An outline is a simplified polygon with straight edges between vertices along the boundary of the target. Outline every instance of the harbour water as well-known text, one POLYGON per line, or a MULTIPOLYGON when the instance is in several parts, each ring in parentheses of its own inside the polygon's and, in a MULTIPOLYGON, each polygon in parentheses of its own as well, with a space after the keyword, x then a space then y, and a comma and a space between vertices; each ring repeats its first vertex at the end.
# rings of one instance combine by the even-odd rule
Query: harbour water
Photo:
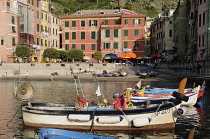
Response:
MULTIPOLYGON (((177 122, 174 130, 154 131, 148 131, 144 132, 140 131, 136 132, 112 132, 104 131, 92 132, 95 134, 106 136, 115 137, 121 139, 175 139, 186 139, 188 136, 190 131, 194 126, 196 129, 195 138, 204 139, 210 138, 210 119, 209 121, 210 113, 210 97, 208 93, 206 93, 203 102, 204 104, 197 107, 187 107, 188 113, 184 117, 180 117, 177 122)), ((35 129, 25 127, 20 117, 20 107, 22 102, 14 98, 13 93, 14 81, 10 80, 0 80, 0 139, 38 139, 38 136, 34 132, 35 129)), ((58 80, 50 81, 47 79, 41 81, 31 80, 30 82, 34 89, 34 94, 31 102, 61 103, 70 103, 76 101, 76 92, 75 83, 73 79, 69 80, 58 80)), ((123 89, 129 88, 134 86, 136 82, 128 82, 121 80, 123 81, 110 81, 100 82, 101 88, 104 96, 109 102, 113 101, 112 94, 116 92, 121 92, 125 90, 123 89)), ((96 99, 94 94, 97 88, 97 84, 90 80, 81 80, 81 83, 85 98, 90 102, 96 99)), ((159 81, 142 82, 142 85, 146 85, 150 84, 152 86, 159 87, 178 88, 178 80, 165 80, 159 81)))

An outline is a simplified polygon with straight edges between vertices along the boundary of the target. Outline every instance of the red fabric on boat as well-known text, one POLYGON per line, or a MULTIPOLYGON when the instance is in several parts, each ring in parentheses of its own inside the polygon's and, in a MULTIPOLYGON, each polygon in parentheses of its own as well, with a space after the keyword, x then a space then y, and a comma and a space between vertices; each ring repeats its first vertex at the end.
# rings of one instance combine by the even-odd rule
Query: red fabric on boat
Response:
POLYGON ((114 109, 123 108, 121 109, 126 109, 126 104, 125 97, 126 96, 122 95, 121 96, 117 98, 117 99, 112 102, 113 106, 114 104, 114 109))
POLYGON ((80 103, 84 105, 85 105, 87 101, 83 98, 79 97, 77 98, 80 103))

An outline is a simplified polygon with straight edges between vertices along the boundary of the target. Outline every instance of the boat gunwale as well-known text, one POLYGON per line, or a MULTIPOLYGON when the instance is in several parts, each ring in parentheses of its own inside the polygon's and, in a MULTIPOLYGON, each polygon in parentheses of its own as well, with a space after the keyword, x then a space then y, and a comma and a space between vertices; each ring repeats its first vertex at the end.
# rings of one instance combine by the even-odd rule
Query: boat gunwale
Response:
MULTIPOLYGON (((31 103, 33 107, 28 106, 24 106, 22 109, 23 112, 26 112, 40 114, 58 115, 79 114, 88 114, 98 116, 118 115, 122 115, 124 113, 127 115, 139 114, 143 114, 148 113, 157 112, 157 108, 159 112, 160 111, 172 108, 177 105, 181 104, 181 100, 177 99, 172 102, 166 103, 167 104, 158 105, 151 107, 139 109, 126 110, 114 110, 114 108, 112 112, 112 110, 102 111, 94 110, 90 111, 78 110, 50 110, 44 109, 32 108, 36 105, 40 105, 45 103, 31 103), (121 112, 123 111, 123 113, 121 112)), ((49 105, 46 102, 45 106, 49 105)))

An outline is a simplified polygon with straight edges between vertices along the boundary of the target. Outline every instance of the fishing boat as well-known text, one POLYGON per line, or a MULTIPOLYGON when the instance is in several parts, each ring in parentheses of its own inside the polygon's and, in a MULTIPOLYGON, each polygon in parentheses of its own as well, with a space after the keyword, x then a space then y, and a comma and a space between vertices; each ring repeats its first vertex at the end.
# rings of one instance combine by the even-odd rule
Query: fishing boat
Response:
MULTIPOLYGON (((172 92, 178 92, 179 89, 177 89, 161 88, 146 86, 147 87, 142 87, 142 89, 140 89, 141 84, 141 80, 132 88, 128 88, 126 89, 131 90, 132 94, 131 99, 131 101, 138 102, 144 102, 149 100, 152 104, 153 103, 160 101, 164 101, 173 98, 172 94, 174 93, 172 92), (137 87, 137 89, 134 88, 137 87)), ((202 86, 198 85, 197 87, 189 88, 183 90, 184 95, 188 96, 189 98, 190 99, 186 102, 183 101, 181 104, 182 105, 194 105, 201 100, 206 89, 205 84, 205 82, 203 82, 202 86)))
POLYGON ((36 129, 37 134, 39 138, 40 139, 117 139, 115 138, 102 136, 91 134, 78 132, 66 130, 58 129, 49 128, 45 128, 37 131, 36 129))
MULTIPOLYGON (((29 90, 33 90, 31 84, 22 80, 22 83, 17 83, 14 90, 14 95, 17 99, 25 102, 21 107, 22 116, 24 125, 29 127, 48 128, 59 128, 64 129, 89 131, 98 130, 110 130, 119 131, 125 130, 129 131, 136 130, 153 130, 172 129, 175 127, 175 123, 180 112, 179 110, 182 100, 187 101, 189 97, 182 95, 182 89, 179 90, 179 93, 174 93, 173 96, 177 98, 163 103, 145 107, 135 106, 129 107, 132 102, 126 102, 124 94, 119 95, 114 97, 116 99, 109 105, 105 101, 104 104, 98 105, 88 105, 83 98, 78 98, 78 103, 80 104, 74 103, 34 103, 30 102, 31 97, 33 93, 29 90)), ((182 80, 179 85, 183 84, 182 80)), ((97 89, 97 96, 99 93, 97 89)))
MULTIPOLYGON (((168 95, 158 95, 160 97, 157 97, 157 95, 147 95, 144 96, 140 95, 139 97, 139 94, 135 94, 131 97, 131 101, 136 102, 143 102, 150 101, 152 103, 160 101, 166 101, 171 99, 175 97, 172 96, 172 94, 168 95)), ((192 89, 187 92, 185 92, 185 95, 189 97, 188 101, 187 102, 183 101, 182 101, 181 105, 190 105, 192 106, 196 104, 198 99, 198 95, 200 91, 200 86, 197 87, 192 89)))

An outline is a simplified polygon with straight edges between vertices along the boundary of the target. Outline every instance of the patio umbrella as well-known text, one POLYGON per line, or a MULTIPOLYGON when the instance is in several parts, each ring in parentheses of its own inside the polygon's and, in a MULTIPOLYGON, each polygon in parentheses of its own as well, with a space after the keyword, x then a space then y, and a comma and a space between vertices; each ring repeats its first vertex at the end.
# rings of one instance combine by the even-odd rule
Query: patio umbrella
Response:
POLYGON ((109 56, 105 56, 104 59, 113 59, 109 56))
POLYGON ((143 59, 143 57, 138 57, 135 59, 143 59))
POLYGON ((117 59, 117 55, 115 54, 109 53, 108 55, 107 53, 104 57, 104 59, 117 59))
POLYGON ((136 58, 137 57, 135 53, 131 52, 127 52, 125 55, 125 57, 136 58))
POLYGON ((163 56, 160 54, 155 54, 150 57, 152 58, 159 58, 163 56))

